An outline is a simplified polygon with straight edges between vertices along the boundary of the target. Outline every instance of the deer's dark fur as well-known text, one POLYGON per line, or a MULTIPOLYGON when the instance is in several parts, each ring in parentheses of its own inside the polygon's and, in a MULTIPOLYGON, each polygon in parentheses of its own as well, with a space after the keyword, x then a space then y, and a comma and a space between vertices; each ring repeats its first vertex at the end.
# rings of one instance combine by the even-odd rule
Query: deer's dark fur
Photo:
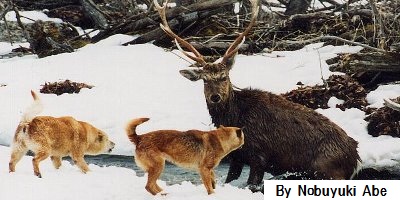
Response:
POLYGON ((275 176, 286 172, 306 172, 314 179, 349 179, 355 171, 360 160, 357 150, 358 143, 346 134, 341 128, 319 113, 302 105, 291 102, 278 95, 263 91, 254 89, 234 90, 230 81, 229 72, 233 64, 232 58, 226 65, 209 63, 200 69, 184 70, 180 71, 183 76, 193 81, 204 80, 204 91, 209 112, 215 125, 243 127, 243 131, 246 135, 246 141, 242 149, 232 152, 230 167, 226 182, 237 179, 240 175, 244 164, 248 164, 250 168, 250 173, 247 184, 256 185, 261 184, 265 170, 275 176))
POLYGON ((289 101, 280 96, 271 93, 258 90, 246 89, 240 91, 232 90, 227 101, 221 104, 207 104, 213 123, 217 126, 222 125, 244 127, 243 131, 247 135, 244 147, 231 155, 231 164, 226 183, 239 177, 244 164, 248 164, 250 168, 250 174, 247 184, 261 184, 265 170, 275 176, 287 172, 317 172, 314 178, 337 179, 350 179, 360 159, 357 150, 357 142, 350 137, 339 127, 322 115, 301 105, 289 101))

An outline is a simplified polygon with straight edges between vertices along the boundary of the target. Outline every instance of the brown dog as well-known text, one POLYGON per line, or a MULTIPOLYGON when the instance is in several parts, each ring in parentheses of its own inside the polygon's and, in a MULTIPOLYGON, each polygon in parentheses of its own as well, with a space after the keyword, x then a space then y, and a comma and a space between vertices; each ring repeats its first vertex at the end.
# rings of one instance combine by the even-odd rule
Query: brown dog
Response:
POLYGON ((215 177, 213 169, 218 165, 222 158, 232 151, 240 147, 244 144, 244 136, 240 128, 232 127, 221 127, 216 130, 208 131, 191 130, 183 132, 172 130, 160 130, 141 135, 136 135, 136 126, 149 120, 149 118, 138 118, 130 121, 126 128, 127 134, 131 142, 136 145, 136 151, 135 160, 137 165, 142 169, 148 173, 148 179, 145 189, 153 195, 155 195, 163 190, 156 183, 163 170, 165 163, 165 159, 181 167, 197 170, 200 174, 203 182, 207 190, 208 194, 214 193, 215 185, 215 177))
POLYGON ((16 130, 12 146, 11 158, 9 164, 9 171, 14 173, 17 162, 30 150, 35 154, 32 162, 35 176, 42 177, 39 168, 39 163, 50 156, 54 166, 57 170, 61 165, 61 161, 62 157, 69 155, 81 170, 84 174, 89 170, 88 166, 84 159, 84 155, 95 155, 107 152, 111 152, 115 144, 109 140, 107 135, 102 131, 85 122, 78 121, 71 117, 64 117, 56 118, 48 116, 35 116, 42 111, 42 107, 39 97, 32 91, 30 91, 34 100, 33 104, 26 110, 16 130))

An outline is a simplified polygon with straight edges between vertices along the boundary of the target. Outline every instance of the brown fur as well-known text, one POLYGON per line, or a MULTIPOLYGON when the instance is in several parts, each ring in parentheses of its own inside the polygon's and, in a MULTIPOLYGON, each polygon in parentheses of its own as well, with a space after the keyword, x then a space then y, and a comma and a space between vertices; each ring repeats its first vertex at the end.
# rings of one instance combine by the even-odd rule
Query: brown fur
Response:
POLYGON ((78 121, 71 117, 62 117, 56 118, 49 116, 43 116, 33 117, 41 110, 32 111, 38 108, 39 98, 33 91, 34 104, 24 114, 16 130, 12 146, 12 151, 9 166, 9 171, 14 173, 16 164, 25 155, 28 150, 34 151, 33 166, 35 176, 42 177, 39 168, 39 163, 50 156, 54 166, 57 170, 61 165, 61 161, 62 157, 69 155, 81 170, 85 174, 89 169, 84 159, 84 155, 96 155, 102 153, 110 152, 115 144, 109 140, 107 135, 102 131, 98 129, 86 122, 78 121))
POLYGON ((221 127, 216 130, 210 131, 191 130, 183 132, 175 130, 160 130, 141 135, 136 135, 136 126, 150 119, 147 118, 138 118, 130 121, 126 128, 127 134, 129 138, 136 146, 136 153, 135 160, 138 166, 148 173, 148 180, 146 186, 147 191, 154 195, 163 190, 157 185, 156 181, 160 176, 165 164, 165 159, 181 167, 197 170, 200 174, 203 182, 207 190, 208 194, 214 193, 215 185, 215 177, 213 169, 217 166, 222 158, 232 151, 240 147, 244 144, 244 136, 240 128, 232 127, 221 127))

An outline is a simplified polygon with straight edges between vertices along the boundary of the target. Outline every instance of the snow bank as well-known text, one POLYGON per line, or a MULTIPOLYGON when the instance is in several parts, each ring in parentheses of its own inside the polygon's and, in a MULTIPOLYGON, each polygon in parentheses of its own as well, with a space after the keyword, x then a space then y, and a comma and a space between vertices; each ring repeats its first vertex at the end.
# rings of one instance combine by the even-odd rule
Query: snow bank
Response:
MULTIPOLYGON (((24 12, 20 12, 21 18, 22 23, 35 23, 33 22, 37 20, 48 21, 52 21, 57 23, 61 23, 62 21, 61 19, 57 18, 51 18, 42 12, 38 11, 22 11, 24 12)), ((6 14, 5 17, 7 21, 17 21, 17 19, 15 13, 16 12, 11 11, 6 14)), ((0 22, 2 22, 1 19, 0 22)))

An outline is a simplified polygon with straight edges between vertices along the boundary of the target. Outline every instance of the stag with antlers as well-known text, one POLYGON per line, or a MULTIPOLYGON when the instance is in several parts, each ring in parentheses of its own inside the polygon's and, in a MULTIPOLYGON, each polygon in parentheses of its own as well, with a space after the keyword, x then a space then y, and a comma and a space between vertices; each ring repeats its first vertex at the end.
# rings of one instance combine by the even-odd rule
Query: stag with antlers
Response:
POLYGON ((209 113, 215 126, 228 126, 243 127, 243 131, 246 135, 246 141, 242 149, 232 152, 230 156, 231 160, 228 174, 226 179, 227 183, 239 178, 245 164, 250 165, 250 174, 247 181, 250 189, 257 190, 262 183, 265 170, 273 175, 278 175, 288 172, 302 172, 312 179, 349 179, 354 174, 360 161, 357 149, 358 143, 346 134, 342 129, 327 118, 311 109, 289 101, 278 95, 254 89, 246 89, 238 90, 234 89, 230 80, 229 72, 232 68, 236 54, 256 21, 259 9, 257 0, 250 0, 252 5, 252 16, 246 29, 238 36, 225 53, 221 61, 212 63, 206 62, 201 54, 189 43, 174 33, 169 26, 165 14, 166 2, 162 8, 155 0, 154 2, 162 20, 161 28, 174 40, 182 53, 195 62, 195 69, 180 70, 181 75, 192 81, 204 80, 204 93, 209 113), (185 47, 189 52, 183 50, 180 46, 185 47))

